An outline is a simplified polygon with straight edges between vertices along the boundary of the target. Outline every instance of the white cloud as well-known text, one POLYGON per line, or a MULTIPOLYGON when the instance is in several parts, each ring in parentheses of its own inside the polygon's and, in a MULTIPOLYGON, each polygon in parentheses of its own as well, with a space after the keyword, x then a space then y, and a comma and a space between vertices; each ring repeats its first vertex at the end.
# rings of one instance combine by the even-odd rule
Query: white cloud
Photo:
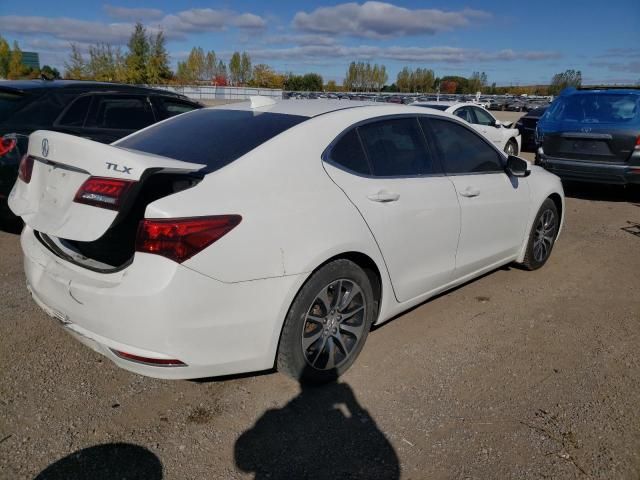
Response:
POLYGON ((110 17, 122 20, 134 21, 141 20, 156 20, 162 18, 164 14, 162 10, 151 8, 131 8, 115 6, 108 4, 103 5, 104 10, 110 17))
POLYGON ((249 13, 245 13, 238 15, 232 19, 232 22, 236 27, 246 29, 262 29, 266 27, 266 21, 261 17, 257 15, 249 13))
POLYGON ((286 60, 290 61, 301 60, 307 61, 325 58, 342 58, 362 60, 382 60, 401 61, 411 63, 423 62, 457 64, 480 62, 503 61, 516 61, 521 60, 536 61, 553 59, 561 56, 558 52, 526 51, 503 50, 499 51, 485 51, 481 50, 450 47, 412 47, 396 46, 384 47, 368 45, 355 46, 329 45, 308 45, 282 48, 250 49, 249 52, 254 58, 264 60, 286 60))
POLYGON ((301 31, 369 38, 387 38, 411 35, 434 34, 438 32, 466 26, 473 22, 487 19, 491 17, 490 13, 469 9, 465 9, 458 11, 445 11, 434 9, 410 9, 378 1, 368 1, 362 4, 354 3, 346 3, 329 7, 321 7, 310 13, 304 12, 299 12, 294 16, 293 23, 294 27, 301 31))

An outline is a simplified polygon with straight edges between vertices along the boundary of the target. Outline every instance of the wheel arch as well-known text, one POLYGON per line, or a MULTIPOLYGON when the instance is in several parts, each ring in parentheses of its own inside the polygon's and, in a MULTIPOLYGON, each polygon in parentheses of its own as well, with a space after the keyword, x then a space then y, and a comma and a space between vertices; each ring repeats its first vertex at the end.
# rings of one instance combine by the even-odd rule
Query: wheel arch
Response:
POLYGON ((328 258, 319 264, 305 276, 305 279, 299 285, 293 296, 291 298, 280 323, 276 346, 273 359, 274 369, 278 357, 278 353, 285 324, 285 319, 300 291, 309 280, 314 273, 324 266, 334 261, 341 259, 350 260, 363 269, 370 281, 376 298, 375 313, 375 318, 371 325, 375 325, 379 317, 381 309, 384 284, 382 274, 387 271, 382 269, 369 255, 358 251, 352 250, 336 254, 328 258))

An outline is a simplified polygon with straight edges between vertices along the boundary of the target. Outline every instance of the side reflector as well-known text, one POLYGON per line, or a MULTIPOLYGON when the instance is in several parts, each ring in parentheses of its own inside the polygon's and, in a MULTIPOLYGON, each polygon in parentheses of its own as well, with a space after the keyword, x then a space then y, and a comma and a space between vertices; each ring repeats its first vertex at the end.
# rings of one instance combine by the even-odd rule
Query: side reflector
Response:
POLYGON ((188 366, 183 362, 176 359, 160 359, 144 357, 120 351, 114 349, 110 349, 115 355, 123 359, 138 363, 140 363, 155 366, 173 367, 188 366))
POLYGON ((112 210, 118 210, 122 203, 123 198, 129 190, 135 183, 134 181, 100 177, 90 177, 85 181, 76 194, 74 201, 75 202, 112 210))
POLYGON ((34 158, 26 154, 21 158, 19 166, 18 175, 20 180, 27 184, 30 182, 32 175, 34 164, 34 158))
POLYGON ((230 231, 239 224, 242 218, 240 215, 222 215, 218 216, 169 219, 145 219, 140 222, 138 229, 136 243, 136 251, 160 255, 179 263, 183 262, 212 244, 230 231))

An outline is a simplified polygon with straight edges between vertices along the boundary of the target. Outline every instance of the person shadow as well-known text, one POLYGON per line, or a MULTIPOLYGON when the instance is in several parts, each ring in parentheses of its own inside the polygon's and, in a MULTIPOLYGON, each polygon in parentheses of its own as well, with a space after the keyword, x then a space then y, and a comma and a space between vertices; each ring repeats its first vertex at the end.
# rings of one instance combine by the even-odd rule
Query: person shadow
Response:
POLYGON ((144 447, 127 443, 108 443, 79 450, 53 463, 37 475, 34 480, 119 480, 123 479, 132 480, 163 480, 163 469, 162 464, 156 455, 144 447))
POLYGON ((398 479, 400 475, 400 466, 398 457, 392 446, 369 413, 358 402, 349 384, 334 381, 318 387, 301 383, 301 392, 284 407, 266 411, 250 429, 241 434, 235 443, 234 454, 237 467, 244 472, 255 474, 255 480, 298 479, 398 479))

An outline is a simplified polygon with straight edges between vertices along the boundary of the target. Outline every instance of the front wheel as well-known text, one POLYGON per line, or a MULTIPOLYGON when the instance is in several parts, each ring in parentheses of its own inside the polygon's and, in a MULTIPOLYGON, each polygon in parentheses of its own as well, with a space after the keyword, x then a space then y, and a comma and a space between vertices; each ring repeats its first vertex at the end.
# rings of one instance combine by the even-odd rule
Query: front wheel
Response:
POLYGON ((547 198, 541 206, 535 219, 530 233, 524 260, 522 265, 529 270, 535 270, 543 266, 549 258, 557 236, 560 224, 560 220, 557 207, 551 199, 547 198))
POLYGON ((362 349, 374 319, 376 302, 370 280, 365 272, 355 263, 345 259, 339 259, 323 266, 312 274, 293 301, 286 318, 278 349, 277 364, 278 370, 304 383, 324 383, 334 380, 351 366, 362 349))

